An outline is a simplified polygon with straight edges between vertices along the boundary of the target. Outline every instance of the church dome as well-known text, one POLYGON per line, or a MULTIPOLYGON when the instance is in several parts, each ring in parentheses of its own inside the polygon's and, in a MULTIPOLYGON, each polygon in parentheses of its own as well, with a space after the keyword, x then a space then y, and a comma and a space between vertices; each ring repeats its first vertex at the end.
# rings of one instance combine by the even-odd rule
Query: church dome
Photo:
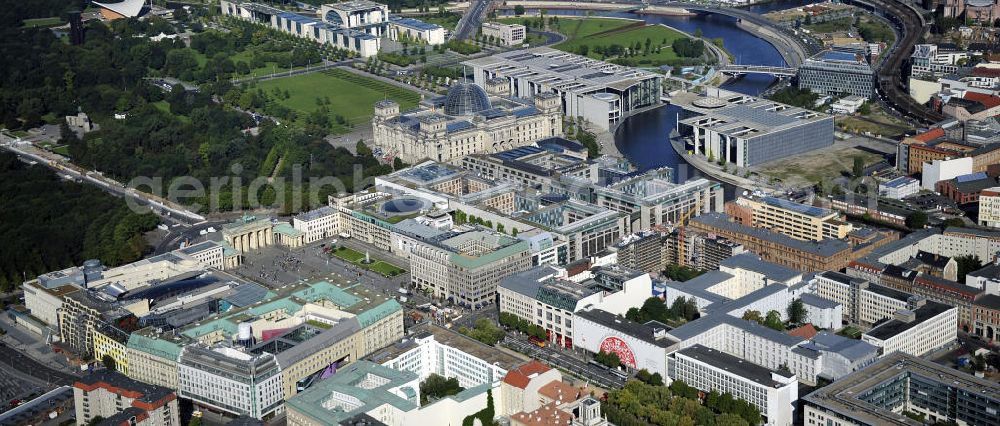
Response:
POLYGON ((484 89, 473 84, 463 83, 454 85, 450 88, 445 99, 444 106, 445 113, 452 116, 469 115, 481 112, 491 108, 491 104, 488 96, 484 89))

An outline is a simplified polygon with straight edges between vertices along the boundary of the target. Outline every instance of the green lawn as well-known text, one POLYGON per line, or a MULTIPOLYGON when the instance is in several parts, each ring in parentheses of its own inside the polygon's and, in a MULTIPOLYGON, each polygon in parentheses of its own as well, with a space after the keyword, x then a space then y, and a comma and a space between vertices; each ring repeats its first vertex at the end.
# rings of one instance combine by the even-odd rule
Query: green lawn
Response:
MULTIPOLYGON (((167 101, 163 100, 164 101, 158 101, 151 104, 160 110, 169 114, 173 114, 170 109, 170 105, 167 101)), ((190 123, 190 117, 183 115, 173 115, 183 122, 190 123)))
POLYGON ((854 17, 846 17, 824 22, 805 25, 803 27, 815 33, 829 33, 848 29, 854 24, 854 17))
POLYGON ((454 30, 462 15, 455 13, 449 13, 444 16, 435 15, 423 16, 418 16, 415 18, 427 23, 439 25, 449 30, 454 30))
POLYGON ((405 270, 389 263, 382 261, 378 261, 369 265, 361 264, 361 266, 367 269, 380 274, 386 277, 392 277, 400 275, 406 272, 405 270))
POLYGON ((50 17, 46 18, 42 18, 28 19, 23 20, 24 27, 49 27, 58 26, 64 24, 61 18, 57 17, 50 17))
POLYGON ((333 255, 343 260, 354 264, 360 267, 380 274, 386 277, 392 277, 397 276, 406 272, 406 270, 384 261, 373 258, 373 262, 369 264, 364 263, 365 255, 355 250, 345 247, 340 247, 333 251, 333 255))
MULTIPOLYGON (((421 97, 415 92, 371 78, 362 76, 340 69, 330 70, 260 82, 258 86, 269 94, 275 88, 289 93, 289 99, 271 100, 302 113, 300 120, 304 121, 306 115, 317 108, 316 98, 330 98, 331 121, 336 115, 342 115, 350 124, 363 125, 370 121, 375 103, 385 98, 391 99, 399 103, 402 111, 415 107, 421 97)), ((334 131, 348 132, 347 128, 335 129, 334 131)))
POLYGON ((345 247, 339 247, 333 251, 333 255, 343 260, 353 263, 359 262, 365 258, 364 254, 352 249, 345 247))
MULTIPOLYGON (((632 57, 640 66, 658 66, 677 60, 678 57, 671 47, 674 40, 685 37, 685 35, 662 25, 647 25, 639 21, 605 18, 585 18, 579 19, 560 17, 556 25, 550 25, 549 30, 558 32, 566 36, 568 40, 552 46, 557 49, 577 54, 582 53, 581 47, 586 45, 587 57, 604 60, 613 58, 602 55, 597 51, 615 45, 627 47, 638 41, 645 47, 646 40, 650 41, 650 53, 637 55, 632 57), (660 52, 655 51, 657 47, 661 47, 660 52)), ((509 23, 523 23, 524 18, 506 18, 499 21, 509 23)))

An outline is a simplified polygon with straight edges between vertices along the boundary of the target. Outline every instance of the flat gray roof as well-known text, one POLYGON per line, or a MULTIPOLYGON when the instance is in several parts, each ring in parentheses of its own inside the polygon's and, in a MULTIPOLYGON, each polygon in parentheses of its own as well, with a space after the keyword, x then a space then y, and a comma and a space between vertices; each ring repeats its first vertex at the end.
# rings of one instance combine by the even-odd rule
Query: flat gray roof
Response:
POLYGON ((714 349, 698 344, 678 351, 678 353, 749 380, 764 386, 779 388, 786 385, 772 379, 772 374, 777 374, 787 378, 793 378, 793 374, 777 370, 772 370, 714 349))
POLYGON ((879 407, 859 399, 860 395, 880 384, 886 383, 902 375, 919 375, 922 379, 935 381, 947 386, 985 397, 992 401, 994 406, 1000 406, 1000 385, 984 379, 900 352, 895 352, 885 356, 871 365, 848 375, 803 397, 806 403, 832 411, 846 418, 873 425, 909 425, 918 426, 923 424, 903 415, 879 407))

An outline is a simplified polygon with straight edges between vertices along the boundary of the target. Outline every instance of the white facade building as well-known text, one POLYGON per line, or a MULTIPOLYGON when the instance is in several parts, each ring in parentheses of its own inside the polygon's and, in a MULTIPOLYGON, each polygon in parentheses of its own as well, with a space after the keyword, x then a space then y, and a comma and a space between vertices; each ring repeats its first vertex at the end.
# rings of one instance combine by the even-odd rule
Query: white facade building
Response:
POLYGON ((978 216, 978 221, 979 225, 995 228, 1000 228, 1000 187, 993 187, 981 191, 979 199, 978 216))
POLYGON ((523 44, 526 38, 527 30, 525 26, 518 24, 507 24, 492 22, 483 22, 481 30, 482 37, 492 37, 501 44, 507 46, 514 46, 523 44))
POLYGON ((960 176, 972 173, 974 161, 972 157, 964 157, 946 160, 934 160, 930 163, 924 163, 922 171, 922 188, 934 191, 936 183, 943 180, 948 180, 960 176))
POLYGON ((914 178, 907 176, 904 176, 885 182, 879 184, 879 195, 889 198, 896 199, 901 199, 915 194, 920 191, 920 181, 914 178))
POLYGON ((257 419, 265 419, 282 412, 284 399, 281 372, 274 355, 267 353, 253 355, 228 347, 217 347, 211 348, 198 345, 188 345, 182 351, 178 361, 179 396, 190 399, 196 404, 227 412, 235 416, 245 415, 257 419))
POLYGON ((413 18, 400 18, 396 17, 388 20, 388 32, 389 38, 395 41, 409 41, 431 45, 440 45, 445 43, 445 29, 439 25, 427 23, 413 18))
POLYGON ((523 362, 524 358, 512 356, 459 334, 436 325, 421 326, 420 330, 412 338, 401 343, 406 349, 400 352, 387 349, 390 359, 384 360, 377 353, 368 359, 380 361, 383 366, 396 370, 414 373, 422 381, 432 374, 448 378, 455 377, 462 388, 470 388, 485 384, 494 384, 503 379, 509 369, 523 362))
POLYGON ((669 377, 667 356, 678 349, 678 341, 667 335, 665 325, 653 322, 640 324, 602 310, 595 309, 576 312, 573 317, 573 335, 577 336, 573 342, 575 346, 595 354, 602 352, 617 354, 623 366, 636 370, 645 369, 651 373, 658 373, 665 378, 669 377))
POLYGON ((292 224, 293 228, 302 232, 305 234, 305 243, 310 243, 335 236, 337 232, 339 224, 339 214, 337 210, 329 206, 325 206, 314 210, 300 214, 292 218, 292 224))
POLYGON ((861 106, 866 102, 866 98, 856 95, 850 95, 831 104, 831 109, 833 113, 840 114, 855 114, 861 106))
POLYGON ((880 348, 883 356, 898 351, 920 357, 931 351, 945 347, 957 339, 958 323, 958 312, 957 308, 928 300, 924 305, 912 310, 899 311, 892 319, 877 326, 864 334, 862 340, 880 348))
POLYGON ((794 406, 798 398, 798 384, 795 375, 762 367, 717 350, 700 345, 696 345, 681 350, 674 354, 671 368, 673 380, 682 380, 687 384, 705 392, 715 390, 721 393, 730 393, 736 398, 743 399, 759 409, 767 425, 792 425, 794 406))
POLYGON ((549 265, 544 265, 504 278, 498 286, 500 312, 506 312, 543 327, 547 332, 549 342, 567 348, 572 348, 575 343, 575 333, 573 323, 573 313, 583 309, 599 309, 617 315, 623 315, 630 308, 640 306, 651 294, 652 283, 649 274, 617 267, 600 267, 580 276, 568 277, 565 269, 549 265), (612 275, 618 276, 622 279, 607 279, 612 275))

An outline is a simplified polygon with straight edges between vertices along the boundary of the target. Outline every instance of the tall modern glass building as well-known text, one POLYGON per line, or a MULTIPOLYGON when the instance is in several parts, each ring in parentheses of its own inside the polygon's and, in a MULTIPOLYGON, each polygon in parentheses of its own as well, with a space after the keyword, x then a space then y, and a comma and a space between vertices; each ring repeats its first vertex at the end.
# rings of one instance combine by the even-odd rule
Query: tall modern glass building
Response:
POLYGON ((870 99, 874 94, 875 73, 862 52, 858 50, 845 48, 836 48, 824 51, 808 59, 800 66, 798 74, 798 85, 800 89, 808 89, 814 92, 825 95, 855 95, 870 99))

